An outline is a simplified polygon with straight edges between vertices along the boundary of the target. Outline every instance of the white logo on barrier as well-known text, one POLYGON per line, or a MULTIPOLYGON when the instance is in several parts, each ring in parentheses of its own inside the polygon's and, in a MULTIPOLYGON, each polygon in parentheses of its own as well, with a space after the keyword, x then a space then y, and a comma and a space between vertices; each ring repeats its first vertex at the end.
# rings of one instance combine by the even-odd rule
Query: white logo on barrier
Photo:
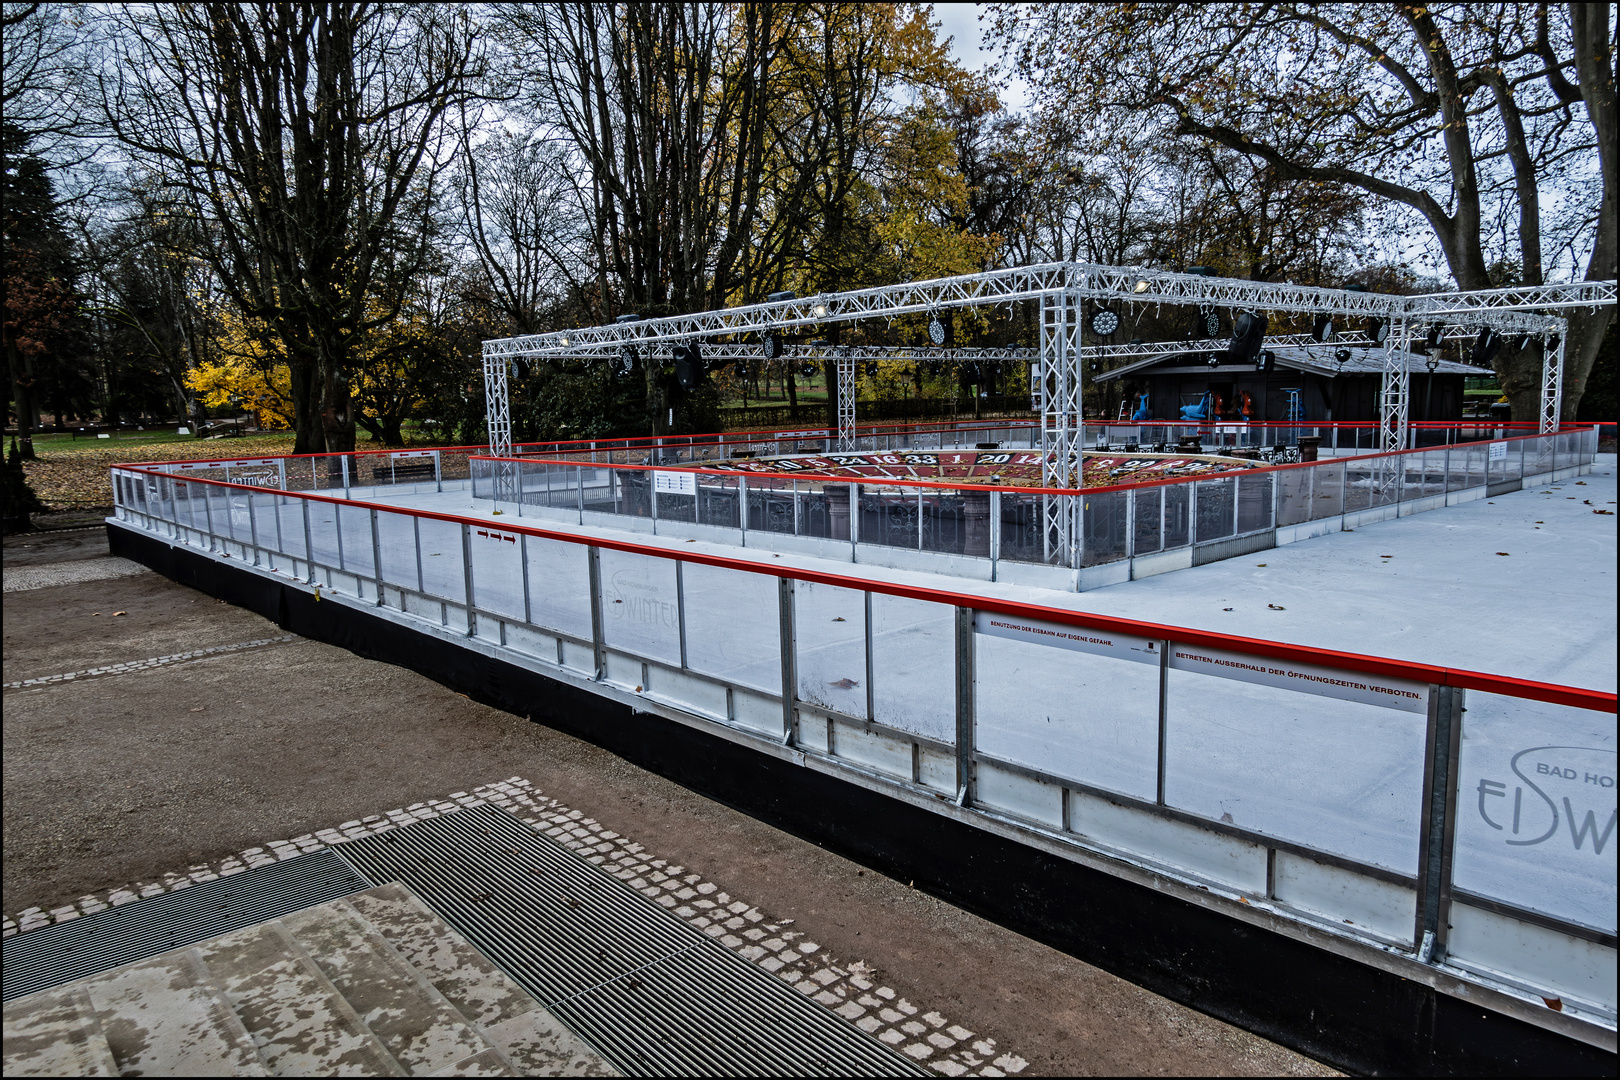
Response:
POLYGON ((1238 653, 1174 645, 1169 659, 1172 668, 1417 713, 1427 713, 1426 684, 1238 653))
POLYGON ((1616 828, 1615 751, 1600 748, 1569 746, 1537 746, 1518 751, 1508 762, 1509 771, 1519 780, 1510 790, 1507 782, 1481 778, 1476 789, 1478 815, 1512 847, 1537 846, 1563 834, 1576 850, 1601 855, 1616 828))
POLYGON ((663 599, 658 586, 638 577, 632 572, 620 571, 612 576, 605 609, 610 618, 627 622, 646 623, 672 628, 679 626, 679 613, 676 605, 663 599))
POLYGON ((1157 665, 1160 661, 1160 644, 1156 640, 1135 636, 1095 631, 1080 627, 1018 617, 982 612, 975 617, 975 629, 980 634, 1157 665))
POLYGON ((696 495, 696 475, 688 472, 675 472, 654 470, 654 491, 664 493, 696 495))

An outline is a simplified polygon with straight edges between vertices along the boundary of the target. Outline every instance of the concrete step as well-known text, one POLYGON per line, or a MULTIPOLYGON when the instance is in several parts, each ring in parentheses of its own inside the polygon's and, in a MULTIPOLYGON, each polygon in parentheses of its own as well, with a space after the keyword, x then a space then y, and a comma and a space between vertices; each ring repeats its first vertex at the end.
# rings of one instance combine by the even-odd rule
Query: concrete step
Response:
POLYGON ((410 1075, 432 1075, 482 1053, 502 1076, 517 1072, 443 996, 426 977, 396 952, 375 927, 346 902, 339 901, 289 915, 280 922, 398 1064, 410 1075))
POLYGON ((396 882, 347 897, 347 902, 472 1025, 524 1076, 616 1076, 614 1069, 456 931, 440 919, 405 886, 396 882))
POLYGON ((85 988, 71 985, 27 996, 5 1005, 3 1021, 3 1059, 5 1076, 78 1076, 107 1077, 120 1075, 85 988))
POLYGON ((392 884, 333 901, 6 1004, 4 1070, 6 1076, 224 1075, 615 1076, 615 1071, 402 885, 392 884))

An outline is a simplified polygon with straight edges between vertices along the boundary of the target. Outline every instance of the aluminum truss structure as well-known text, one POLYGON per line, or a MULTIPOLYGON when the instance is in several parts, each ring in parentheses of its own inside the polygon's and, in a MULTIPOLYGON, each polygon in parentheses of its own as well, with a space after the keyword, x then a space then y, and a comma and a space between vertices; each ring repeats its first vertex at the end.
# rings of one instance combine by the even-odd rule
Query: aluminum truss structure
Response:
POLYGON ((837 387, 837 414, 838 428, 837 445, 839 450, 851 452, 856 449, 856 363, 853 346, 836 346, 833 350, 836 363, 837 387))
MULTIPOLYGON (((1043 436, 1054 479, 1066 468, 1067 454, 1080 448, 1070 440, 1071 416, 1078 417, 1083 355, 1077 322, 1081 303, 1088 301, 1119 304, 1170 304, 1388 320, 1403 327, 1386 340, 1399 350, 1419 326, 1435 325, 1475 332, 1487 326, 1505 335, 1566 336, 1560 309, 1616 302, 1615 281, 1476 291, 1453 291, 1410 297, 1089 264, 1057 262, 662 318, 485 341, 486 387, 492 362, 519 356, 589 359, 627 344, 641 347, 702 337, 711 356, 741 337, 821 325, 1027 300, 1042 301, 1043 436)), ((1382 412, 1385 432, 1404 432, 1408 376, 1390 358, 1382 412)), ((1545 431, 1556 427, 1563 349, 1549 349, 1543 380, 1542 424, 1545 431)), ((501 412, 509 440, 509 423, 503 398, 501 412)), ((492 449, 497 425, 491 424, 492 449)))

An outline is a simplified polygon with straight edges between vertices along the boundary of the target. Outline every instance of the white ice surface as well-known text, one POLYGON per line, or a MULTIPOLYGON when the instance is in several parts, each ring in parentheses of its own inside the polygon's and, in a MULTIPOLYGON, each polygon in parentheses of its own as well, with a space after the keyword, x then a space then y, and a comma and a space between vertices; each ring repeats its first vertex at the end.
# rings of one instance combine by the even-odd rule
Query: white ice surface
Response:
MULTIPOLYGON (((1616 516, 1617 487, 1615 457, 1605 454, 1586 476, 1363 527, 1233 559, 1079 594, 969 580, 503 515, 464 491, 399 495, 377 501, 583 535, 825 572, 1610 691, 1616 687, 1616 516)), ((1410 874, 1416 870, 1424 724, 1422 715, 1172 671, 1168 702, 1165 798, 1175 807, 1410 874)), ((1615 724, 1611 715, 1470 692, 1462 752, 1455 879, 1458 887, 1611 930, 1615 924, 1615 724)), ((1039 646, 1012 647, 980 636, 977 665, 980 750, 1089 785, 1148 799, 1153 796, 1156 686, 1137 665, 1039 646)), ((937 738, 953 737, 952 630, 948 607, 882 600, 873 608, 872 693, 874 719, 937 738)), ((864 608, 858 592, 800 583, 796 604, 800 697, 851 715, 866 715, 864 608)), ((702 668, 769 690, 776 684, 772 593, 722 571, 695 576, 686 589, 689 655, 695 626, 705 626, 702 668)), ((673 657, 679 649, 660 603, 673 585, 641 559, 604 554, 604 586, 644 597, 637 613, 656 612, 655 626, 608 626, 609 640, 650 656, 673 657)), ((475 588, 511 577, 481 557, 475 563, 475 588)), ((315 528, 317 548, 332 548, 330 523, 315 528)), ((531 584, 550 576, 531 559, 531 584)), ((345 538, 362 523, 345 521, 345 538)))

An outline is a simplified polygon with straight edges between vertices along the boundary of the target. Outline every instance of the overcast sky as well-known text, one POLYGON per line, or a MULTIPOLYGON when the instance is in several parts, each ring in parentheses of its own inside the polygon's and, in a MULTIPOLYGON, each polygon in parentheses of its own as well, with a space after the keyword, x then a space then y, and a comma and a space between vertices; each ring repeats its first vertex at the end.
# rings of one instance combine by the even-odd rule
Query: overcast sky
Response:
MULTIPOLYGON (((973 3, 939 3, 934 5, 934 17, 940 24, 939 37, 952 37, 951 56, 968 70, 979 71, 996 61, 995 52, 982 48, 985 25, 978 18, 985 5, 973 3)), ((1004 107, 1014 111, 1021 111, 1028 106, 1027 84, 1020 80, 1004 80, 999 93, 1004 107)))

